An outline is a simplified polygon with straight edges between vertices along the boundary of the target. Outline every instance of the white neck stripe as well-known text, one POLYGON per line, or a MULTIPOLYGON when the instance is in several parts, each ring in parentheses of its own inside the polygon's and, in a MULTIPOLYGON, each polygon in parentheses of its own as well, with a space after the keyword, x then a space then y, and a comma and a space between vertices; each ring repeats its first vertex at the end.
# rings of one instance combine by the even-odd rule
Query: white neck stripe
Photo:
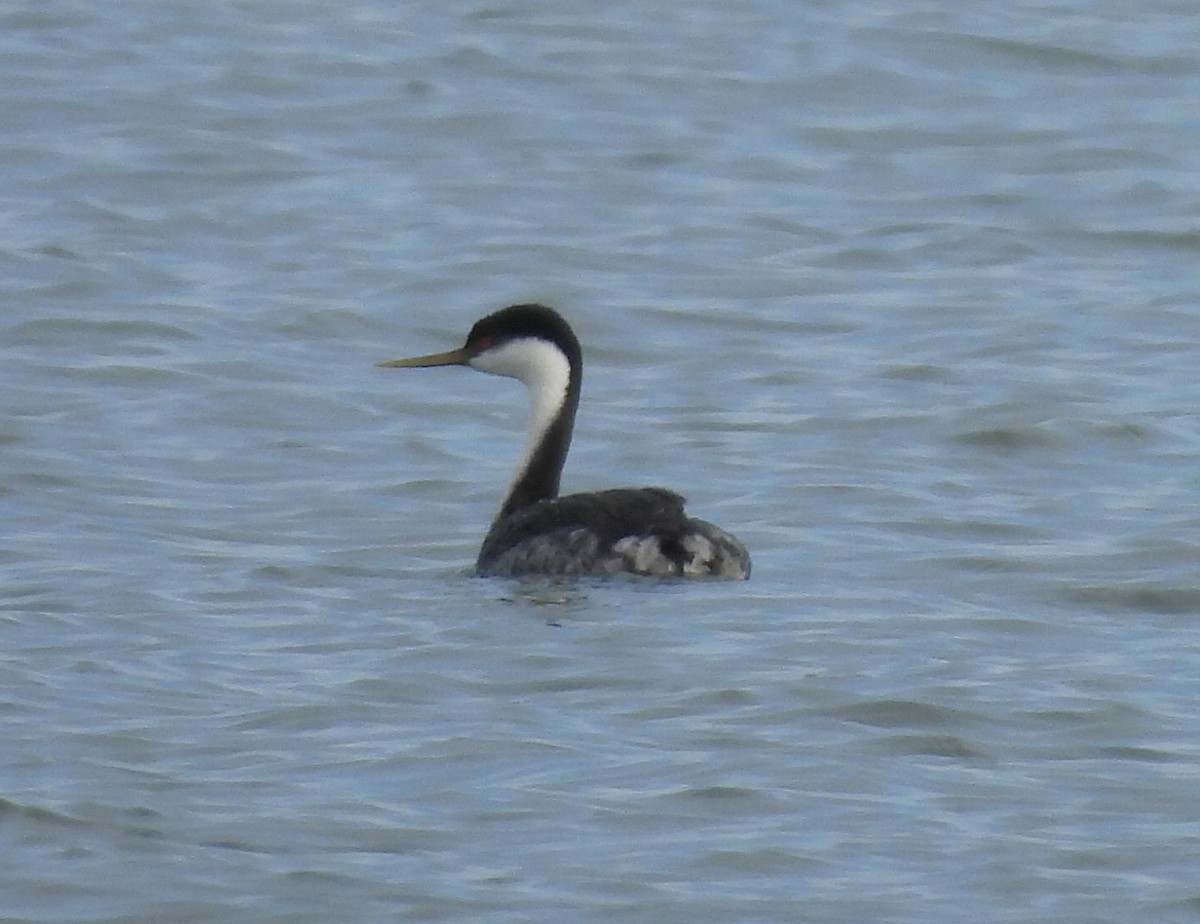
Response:
POLYGON ((546 432, 559 414, 566 400, 570 379, 570 367, 568 359, 560 349, 551 342, 537 338, 528 337, 510 340, 497 347, 486 350, 470 360, 470 366, 485 372, 519 379, 529 388, 531 407, 528 423, 526 442, 519 459, 510 487, 510 491, 524 473, 546 432))

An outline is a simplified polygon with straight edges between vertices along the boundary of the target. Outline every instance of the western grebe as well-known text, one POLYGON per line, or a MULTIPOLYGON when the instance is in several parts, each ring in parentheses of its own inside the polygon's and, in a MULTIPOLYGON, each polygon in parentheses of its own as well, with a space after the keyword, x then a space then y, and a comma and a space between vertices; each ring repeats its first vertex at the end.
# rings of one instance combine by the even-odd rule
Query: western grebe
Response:
POLYGON ((682 496, 662 488, 625 488, 558 496, 561 474, 570 444, 581 389, 582 359, 580 343, 566 321, 553 309, 531 303, 504 308, 474 323, 463 348, 442 353, 379 363, 382 367, 403 368, 463 365, 493 374, 519 379, 530 389, 531 409, 527 439, 509 491, 485 538, 476 563, 476 572, 486 575, 607 575, 621 572, 661 576, 708 576, 748 579, 751 566, 747 550, 736 538, 710 523, 686 516, 682 496))

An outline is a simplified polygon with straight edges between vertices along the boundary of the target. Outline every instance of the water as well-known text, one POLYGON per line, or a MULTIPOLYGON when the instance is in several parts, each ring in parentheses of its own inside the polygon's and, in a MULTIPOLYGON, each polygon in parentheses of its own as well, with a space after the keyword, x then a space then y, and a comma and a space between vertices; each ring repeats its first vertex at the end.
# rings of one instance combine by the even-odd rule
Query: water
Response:
POLYGON ((12 4, 0 11, 0 163, 5 179, 0 227, 0 634, 0 908, 6 921, 964 921, 1195 921, 1200 915, 1200 737, 1195 724, 1200 380, 1199 15, 1190 4, 1027 3, 986 10, 941 3, 444 4, 12 4), (756 559, 749 584, 517 583, 471 578, 469 568, 521 442, 520 386, 458 370, 376 370, 376 360, 458 346, 474 318, 510 300, 556 303, 577 325, 589 362, 567 489, 662 483, 687 493, 693 511, 739 534, 756 559))

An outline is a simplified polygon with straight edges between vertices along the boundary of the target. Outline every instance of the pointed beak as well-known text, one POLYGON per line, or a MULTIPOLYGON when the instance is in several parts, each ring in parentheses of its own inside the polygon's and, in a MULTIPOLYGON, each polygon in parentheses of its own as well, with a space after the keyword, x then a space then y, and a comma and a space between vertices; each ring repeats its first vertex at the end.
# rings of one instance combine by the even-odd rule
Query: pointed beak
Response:
POLYGON ((465 347, 458 349, 447 352, 381 362, 376 366, 391 368, 411 368, 453 365, 467 365, 475 353, 465 347))

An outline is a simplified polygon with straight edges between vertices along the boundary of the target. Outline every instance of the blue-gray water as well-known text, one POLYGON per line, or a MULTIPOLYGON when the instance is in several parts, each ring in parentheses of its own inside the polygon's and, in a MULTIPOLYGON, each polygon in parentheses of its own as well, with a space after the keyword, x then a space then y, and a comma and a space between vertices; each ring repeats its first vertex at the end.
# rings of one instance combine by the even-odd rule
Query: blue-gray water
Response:
POLYGON ((618 921, 623 922, 1111 922, 1200 920, 1200 10, 1191 2, 866 3, 228 2, 93 3, 61 1, 0 7, 0 918, 14 922, 618 921), (376 370, 376 360, 458 346, 472 320, 510 300, 557 304, 583 338, 589 368, 566 489, 661 482, 751 546, 756 570, 750 583, 528 585, 472 578, 468 570, 521 442, 521 386, 460 370, 376 370))

